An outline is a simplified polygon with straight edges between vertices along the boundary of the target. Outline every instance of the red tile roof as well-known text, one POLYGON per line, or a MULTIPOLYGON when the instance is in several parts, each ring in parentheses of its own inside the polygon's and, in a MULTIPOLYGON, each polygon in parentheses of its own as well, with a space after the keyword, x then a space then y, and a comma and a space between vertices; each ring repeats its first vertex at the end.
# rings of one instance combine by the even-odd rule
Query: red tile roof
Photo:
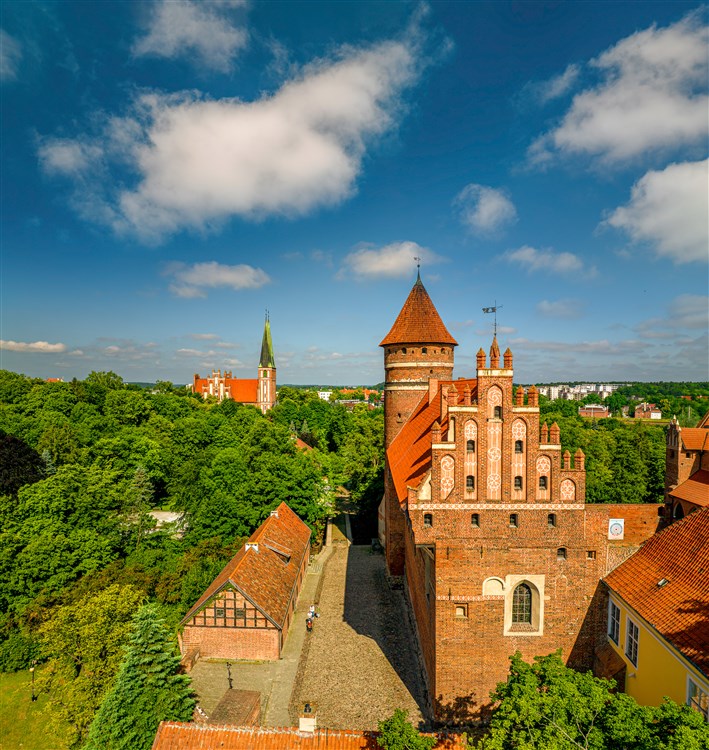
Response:
POLYGON ((283 627, 292 593, 303 558, 308 550, 311 531, 285 503, 280 503, 275 515, 269 516, 250 537, 248 541, 224 568, 182 620, 180 624, 186 624, 196 612, 216 594, 229 584, 235 587, 278 627, 283 627), (258 549, 247 549, 248 544, 258 544, 258 549))
POLYGON ((709 429, 703 428, 682 428, 680 435, 684 448, 688 450, 709 450, 709 429))
POLYGON ((232 399, 240 403, 250 404, 258 402, 258 379, 233 379, 229 381, 230 390, 232 399))
MULTIPOLYGON (((435 420, 440 420, 442 391, 443 386, 453 387, 458 391, 459 397, 458 404, 462 403, 463 396, 466 385, 471 391, 471 398, 475 398, 477 391, 477 379, 461 379, 456 381, 439 383, 438 391, 429 405, 429 395, 425 394, 404 426, 391 443, 387 451, 388 460, 398 498, 402 502, 407 496, 407 486, 417 486, 430 467, 432 438, 431 429, 435 420)), ((441 425, 443 435, 447 429, 447 418, 441 425)))
MULTIPOLYGON (((371 731, 319 729, 312 733, 301 732, 295 727, 281 728, 197 725, 193 723, 161 722, 151 750, 380 750, 376 740, 377 733, 371 731)), ((441 736, 434 750, 462 750, 466 745, 461 735, 453 735, 449 737, 441 736)))
POLYGON ((606 584, 673 646, 709 677, 709 507, 691 513, 652 537, 633 555, 604 579, 606 584), (657 586, 663 580, 668 581, 663 586, 657 586))
POLYGON ((688 479, 673 490, 668 493, 676 498, 688 501, 696 505, 709 506, 709 470, 699 470, 688 479))
POLYGON ((419 278, 411 291, 390 331, 381 342, 380 346, 403 343, 435 343, 456 346, 457 342, 448 331, 428 294, 419 278))

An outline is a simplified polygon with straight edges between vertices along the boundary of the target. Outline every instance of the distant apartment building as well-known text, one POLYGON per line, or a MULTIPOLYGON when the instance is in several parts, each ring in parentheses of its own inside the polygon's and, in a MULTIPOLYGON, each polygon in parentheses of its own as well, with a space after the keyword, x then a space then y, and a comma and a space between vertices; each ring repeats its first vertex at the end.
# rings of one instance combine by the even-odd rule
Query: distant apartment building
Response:
POLYGON ((325 401, 330 401, 333 391, 329 390, 325 390, 321 391, 318 391, 317 394, 319 399, 325 401))

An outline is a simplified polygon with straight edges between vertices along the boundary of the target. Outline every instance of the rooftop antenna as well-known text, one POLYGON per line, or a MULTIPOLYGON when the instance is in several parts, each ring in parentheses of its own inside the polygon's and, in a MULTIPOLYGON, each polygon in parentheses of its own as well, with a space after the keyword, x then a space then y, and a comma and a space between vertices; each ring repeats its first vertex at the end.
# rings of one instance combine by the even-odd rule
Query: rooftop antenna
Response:
POLYGON ((414 260, 416 261, 417 265, 417 281, 420 281, 420 271, 421 257, 417 256, 414 256, 414 260))
POLYGON ((496 300, 495 305, 490 307, 486 307, 482 308, 483 313, 490 313, 494 314, 494 337, 496 337, 497 330, 497 326, 496 315, 498 309, 502 309, 503 305, 497 306, 496 300))

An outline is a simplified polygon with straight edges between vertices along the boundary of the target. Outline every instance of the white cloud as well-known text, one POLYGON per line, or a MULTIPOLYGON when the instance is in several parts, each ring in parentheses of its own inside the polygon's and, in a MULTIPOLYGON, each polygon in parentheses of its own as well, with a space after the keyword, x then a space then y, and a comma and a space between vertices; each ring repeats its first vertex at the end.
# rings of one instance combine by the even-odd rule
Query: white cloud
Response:
POLYGON ((208 333, 194 333, 188 335, 190 339, 197 340, 215 340, 219 338, 218 334, 208 333))
POLYGON ((707 137, 707 110, 709 99, 706 93, 706 67, 709 27, 701 22, 701 13, 691 13, 680 21, 666 28, 658 28, 654 25, 622 40, 589 63, 602 77, 599 84, 576 95, 571 106, 558 127, 538 139, 530 148, 529 156, 532 163, 546 163, 556 154, 597 156, 605 163, 624 161, 650 152, 703 143, 707 137))
POLYGON ((569 64, 564 72, 546 81, 540 82, 533 85, 533 91, 542 104, 560 97, 567 93, 575 84, 579 77, 581 70, 580 66, 576 64, 569 64))
POLYGON ((636 325, 634 329, 639 336, 646 339, 661 339, 674 340, 678 339, 681 333, 693 330, 706 331, 709 327, 709 297, 701 295, 682 294, 675 298, 667 307, 667 314, 663 317, 651 318, 636 325))
POLYGON ((190 265, 182 263, 169 264, 163 274, 173 279, 169 287, 170 291, 178 297, 188 298, 207 297, 205 289, 211 288, 226 287, 236 290, 259 288, 271 282, 270 277, 261 269, 244 264, 229 266, 212 261, 190 265))
POLYGON ((338 273, 337 277, 341 279, 351 275, 358 279, 387 278, 405 278, 411 276, 416 262, 414 258, 418 257, 426 267, 446 260, 428 249, 410 241, 403 241, 391 243, 385 246, 378 248, 365 244, 347 255, 343 261, 343 265, 338 273))
POLYGON ((136 41, 132 51, 135 56, 155 56, 169 58, 184 56, 190 59, 198 58, 207 67, 224 72, 230 69, 234 56, 247 46, 248 35, 244 28, 236 24, 229 11, 234 8, 243 8, 246 4, 240 0, 230 2, 203 0, 196 2, 185 0, 158 0, 153 7, 146 35, 136 41))
MULTIPOLYGON (((234 99, 208 100, 192 92, 178 95, 143 94, 136 100, 130 117, 111 119, 90 145, 101 149, 106 162, 132 168, 138 177, 134 188, 122 188, 123 180, 107 179, 105 174, 91 182, 77 179, 72 205, 86 219, 111 226, 117 233, 138 235, 145 242, 158 242, 182 228, 209 229, 235 215, 257 220, 270 215, 298 216, 343 201, 354 193, 368 143, 393 127, 401 113, 400 94, 417 80, 421 67, 417 59, 418 41, 413 34, 403 40, 383 42, 365 49, 347 47, 335 58, 320 60, 306 67, 274 93, 249 103, 234 99)), ((39 153, 47 170, 76 179, 75 160, 68 158, 66 139, 44 139, 39 153)), ((86 149, 86 137, 73 142, 86 149)))
POLYGON ((461 221, 475 233, 484 234, 494 233, 503 227, 516 221, 517 216, 515 207, 505 191, 477 184, 471 183, 464 188, 454 199, 454 205, 458 210, 461 221))
POLYGON ((709 259, 709 160, 668 165, 663 171, 649 171, 632 187, 630 203, 616 209, 605 223, 627 232, 635 242, 648 242, 654 247, 658 256, 669 258, 676 263, 705 262, 709 259))
POLYGON ((530 350, 536 352, 555 352, 600 355, 623 355, 634 352, 641 352, 647 347, 646 343, 636 340, 629 340, 614 342, 605 339, 594 341, 571 342, 565 341, 536 341, 525 338, 510 339, 510 346, 522 350, 530 350))
POLYGON ((18 75, 18 71, 22 56, 22 47, 18 41, 4 30, 0 28, 0 81, 3 82, 16 80, 18 75))
POLYGON ((546 317, 568 319, 576 319, 581 317, 583 309, 583 305, 579 300, 573 299, 562 299, 554 301, 543 300, 538 303, 536 307, 537 311, 542 315, 546 317))
POLYGON ((95 145, 77 140, 54 139, 40 144, 38 154, 43 168, 47 174, 67 174, 79 176, 91 169, 95 166, 97 160, 103 159, 103 150, 95 145))
POLYGON ((65 352, 67 348, 65 344, 61 343, 49 343, 45 341, 27 342, 18 342, 10 340, 0 340, 0 349, 10 351, 28 353, 60 353, 65 352))
POLYGON ((528 246, 523 246, 515 250, 508 251, 501 256, 509 263, 525 267, 529 272, 544 271, 563 274, 568 273, 576 274, 583 272, 587 275, 595 275, 595 269, 585 269, 582 260, 577 256, 568 252, 556 252, 550 249, 538 249, 528 246))

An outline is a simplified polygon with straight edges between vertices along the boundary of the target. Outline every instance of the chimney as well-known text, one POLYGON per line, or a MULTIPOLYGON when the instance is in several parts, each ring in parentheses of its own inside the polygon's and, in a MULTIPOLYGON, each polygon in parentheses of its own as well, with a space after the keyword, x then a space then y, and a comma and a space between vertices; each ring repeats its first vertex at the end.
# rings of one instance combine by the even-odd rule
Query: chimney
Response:
POLYGON ((438 388, 438 379, 434 378, 429 378, 429 395, 428 399, 430 404, 433 400, 437 392, 438 388))
POLYGON ((317 722, 316 715, 311 704, 306 702, 303 707, 302 711, 299 718, 299 732, 310 734, 314 733, 317 727, 317 722))

